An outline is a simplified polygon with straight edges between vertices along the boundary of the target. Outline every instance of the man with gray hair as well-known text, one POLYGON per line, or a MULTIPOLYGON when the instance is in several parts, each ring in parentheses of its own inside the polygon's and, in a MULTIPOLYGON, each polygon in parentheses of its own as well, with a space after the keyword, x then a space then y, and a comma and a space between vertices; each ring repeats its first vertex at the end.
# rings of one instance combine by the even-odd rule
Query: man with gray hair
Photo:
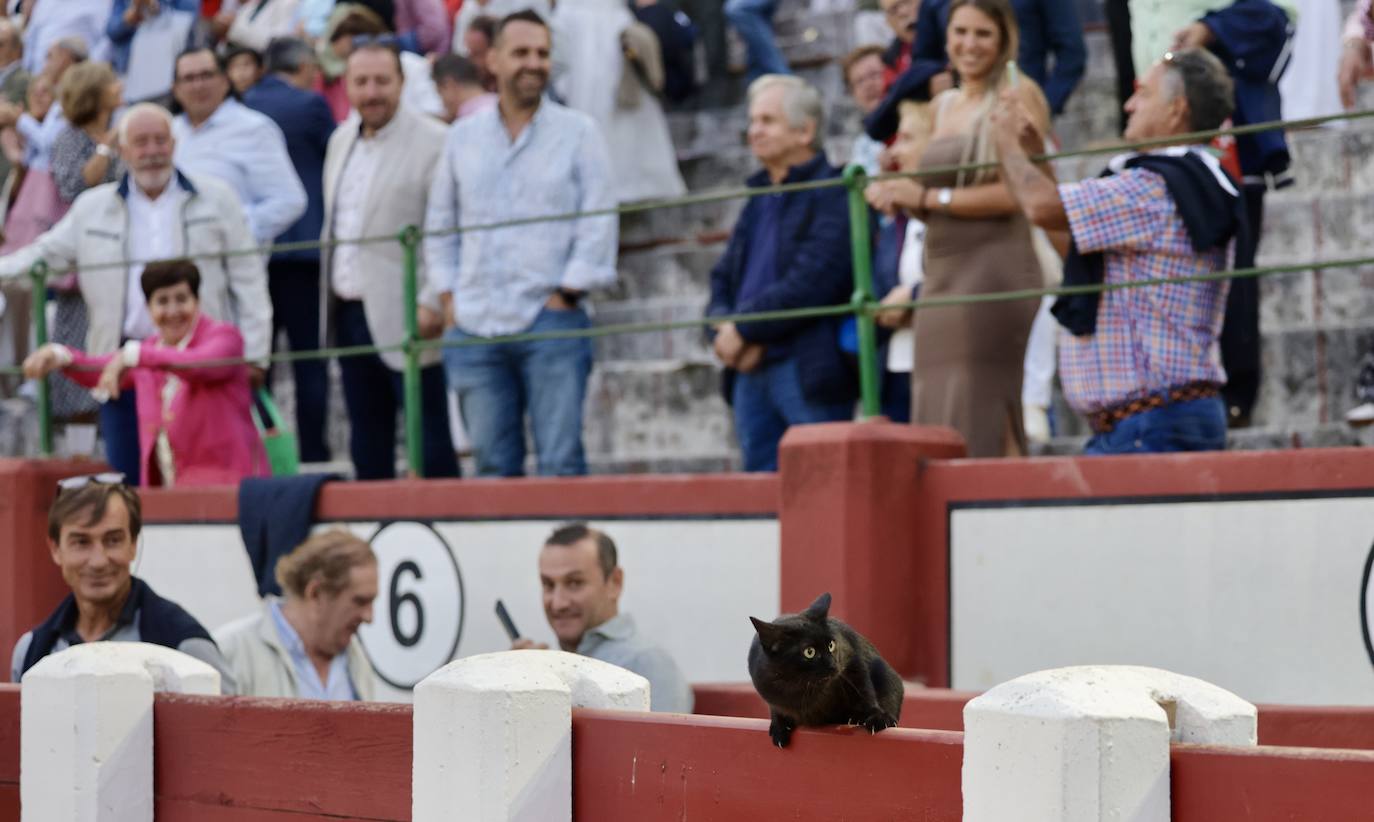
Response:
MULTIPOLYGON (((724 322, 713 329, 713 349, 725 368, 723 385, 726 401, 731 403, 745 471, 776 471, 778 443, 788 426, 851 419, 856 395, 855 377, 838 345, 841 322, 833 317, 774 321, 724 322)), ((846 301, 852 289, 849 224, 844 188, 834 187, 751 197, 738 219, 725 252, 712 271, 708 317, 832 305, 846 301)), ((838 178, 840 169, 830 164, 822 150, 823 118, 821 98, 813 87, 791 75, 765 75, 750 85, 748 145, 764 168, 746 182, 752 188, 838 178)))
MULTIPOLYGON (((320 71, 314 50, 303 39, 280 38, 271 41, 263 54, 267 74, 242 97, 244 105, 266 115, 279 126, 285 139, 287 152, 306 193, 306 210, 295 223, 274 239, 275 244, 319 240, 324 222, 323 173, 326 150, 335 125, 328 103, 312 90, 320 71)), ((317 248, 272 253, 267 267, 274 319, 273 340, 283 328, 292 352, 317 350, 320 346, 321 304, 319 277, 320 253, 317 248)), ((297 430, 303 462, 327 462, 331 457, 325 434, 328 381, 326 363, 321 360, 298 360, 292 364, 295 385, 297 430)))
MULTIPOLYGON (((236 324, 244 337, 245 355, 251 362, 267 358, 271 321, 264 267, 259 254, 229 254, 255 245, 235 192, 217 178, 184 174, 173 165, 172 115, 158 105, 143 103, 131 107, 119 123, 119 149, 128 171, 121 180, 86 189, 58 223, 26 247, 0 258, 0 279, 25 276, 36 261, 45 260, 52 272, 75 268, 89 316, 86 351, 108 355, 129 341, 139 341, 155 334, 140 283, 144 262, 182 257, 192 258, 201 272, 200 309, 211 318, 236 324)), ((126 390, 102 406, 100 419, 108 461, 134 485, 138 482, 140 459, 135 391, 126 390)))
MULTIPOLYGON (((1014 95, 1005 93, 991 120, 1005 182, 1031 222, 1049 231, 1069 229, 1073 243, 1065 263, 1065 285, 1097 283, 1116 284, 1214 274, 1231 266, 1235 248, 1248 238, 1244 196, 1206 147, 1178 139, 1175 145, 1112 158, 1104 177, 1057 186, 1045 170, 1030 163, 1026 151, 1039 149, 1040 138, 1014 95)), ((1053 311, 1069 333, 1060 335, 1060 376, 1068 404, 1088 419, 1096 435, 1086 445, 1087 454, 1105 454, 1224 449, 1228 415, 1220 394, 1226 380, 1219 345, 1229 283, 1224 280, 1172 283, 1060 298, 1053 311)), ((1168 139, 1217 128, 1232 112, 1235 89, 1223 63, 1204 49, 1185 49, 1168 53, 1146 73, 1125 107, 1129 117, 1124 136, 1129 141, 1168 139)))

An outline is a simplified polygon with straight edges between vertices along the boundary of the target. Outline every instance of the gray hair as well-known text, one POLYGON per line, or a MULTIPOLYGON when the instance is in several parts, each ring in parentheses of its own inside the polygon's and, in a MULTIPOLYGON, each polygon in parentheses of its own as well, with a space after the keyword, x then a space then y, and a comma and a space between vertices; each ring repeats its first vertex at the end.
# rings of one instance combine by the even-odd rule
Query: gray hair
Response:
POLYGON ((89 49, 84 38, 80 36, 67 36, 59 39, 53 42, 51 47, 58 47, 68 52, 72 57, 75 62, 82 62, 89 58, 89 49))
POLYGON ((302 39, 293 37, 274 38, 267 46, 263 54, 265 72, 271 73, 281 73, 294 74, 307 65, 314 65, 318 63, 318 59, 313 48, 302 39))
POLYGON ((155 114, 164 121, 170 134, 173 128, 173 117, 167 109, 155 103, 147 102, 142 102, 134 105, 125 111, 118 124, 117 129, 118 142, 121 146, 127 144, 129 124, 138 116, 146 113, 155 114))
POLYGON ((1234 84, 1226 68, 1216 56, 1204 49, 1191 48, 1166 53, 1161 64, 1165 67, 1162 89, 1172 100, 1183 94, 1189 110, 1189 128, 1193 131, 1207 131, 1219 128, 1234 111, 1235 103, 1234 84))
POLYGON ((821 96, 813 86, 797 77, 790 75, 766 74, 753 81, 748 88, 748 100, 750 104, 767 89, 775 86, 784 89, 782 105, 785 116, 792 127, 799 129, 805 127, 808 122, 814 124, 815 128, 811 147, 819 151, 823 148, 824 109, 821 96))

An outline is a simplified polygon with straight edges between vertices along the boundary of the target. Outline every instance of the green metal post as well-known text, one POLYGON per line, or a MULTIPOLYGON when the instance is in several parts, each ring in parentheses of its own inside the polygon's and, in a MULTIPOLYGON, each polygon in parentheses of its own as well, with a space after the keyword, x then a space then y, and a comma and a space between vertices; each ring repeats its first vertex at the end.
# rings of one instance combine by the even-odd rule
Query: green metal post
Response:
POLYGON ((404 251, 403 293, 406 327, 405 352, 405 369, 403 377, 406 442, 408 464, 413 477, 420 478, 424 476, 420 361, 418 309, 418 248, 421 238, 419 229, 414 225, 404 228, 399 238, 404 251))
MULTIPOLYGON (((40 260, 33 265, 30 272, 32 280, 33 308, 33 316, 36 344, 39 348, 48 342, 48 334, 46 318, 46 281, 48 277, 48 267, 45 261, 40 260)), ((38 380, 39 448, 40 454, 46 458, 53 454, 52 425, 48 378, 38 380)))
POLYGON ((872 280, 869 211, 864 192, 868 177, 862 166, 856 164, 846 167, 844 175, 848 196, 852 254, 852 265, 855 288, 851 301, 857 323, 862 417, 868 420, 881 414, 876 334, 873 316, 867 310, 874 300, 872 280))

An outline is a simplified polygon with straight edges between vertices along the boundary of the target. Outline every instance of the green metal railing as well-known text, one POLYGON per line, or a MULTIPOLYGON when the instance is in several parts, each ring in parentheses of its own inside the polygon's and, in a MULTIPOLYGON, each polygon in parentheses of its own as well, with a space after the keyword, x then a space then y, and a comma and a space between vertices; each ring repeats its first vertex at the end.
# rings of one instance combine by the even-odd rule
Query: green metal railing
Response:
MULTIPOLYGON (((610 208, 477 224, 427 233, 411 225, 396 235, 316 242, 294 242, 201 255, 200 259, 323 248, 346 244, 400 243, 403 249, 402 294, 405 306, 405 338, 401 343, 286 352, 270 355, 269 361, 278 363, 399 352, 404 355, 403 396, 407 456, 411 474, 424 476, 422 430, 420 359, 425 350, 553 339, 586 338, 717 326, 724 323, 853 315, 857 322, 861 412, 866 419, 880 414, 879 376, 875 314, 881 309, 900 308, 918 311, 948 306, 1035 299, 1045 296, 1097 293, 1183 282, 1204 282, 1374 265, 1374 256, 1261 267, 1196 276, 1065 287, 1050 287, 916 300, 906 303, 879 307, 872 285, 870 212, 863 193, 869 183, 886 179, 920 178, 996 167, 997 163, 970 163, 869 177, 860 166, 849 166, 841 178, 693 194, 670 200, 651 201, 610 208), (419 247, 425 236, 486 231, 582 218, 620 216, 653 210, 842 186, 846 189, 852 246, 853 292, 848 304, 664 322, 627 323, 584 329, 507 335, 493 338, 421 339, 418 312, 419 247)), ((1374 109, 1292 121, 1278 121, 1034 156, 1036 163, 1189 143, 1205 143, 1218 137, 1250 134, 1269 130, 1309 128, 1327 123, 1374 117, 1374 109)), ((40 259, 30 270, 34 297, 34 332, 39 346, 47 342, 46 283, 51 271, 47 262, 40 259)), ((47 379, 38 381, 37 403, 41 454, 52 454, 52 423, 47 379)), ((155 260, 122 260, 85 266, 82 271, 126 269, 131 265, 155 260)), ((246 358, 206 360, 182 369, 252 363, 246 358)), ((22 373, 19 367, 3 367, 0 375, 22 373)))

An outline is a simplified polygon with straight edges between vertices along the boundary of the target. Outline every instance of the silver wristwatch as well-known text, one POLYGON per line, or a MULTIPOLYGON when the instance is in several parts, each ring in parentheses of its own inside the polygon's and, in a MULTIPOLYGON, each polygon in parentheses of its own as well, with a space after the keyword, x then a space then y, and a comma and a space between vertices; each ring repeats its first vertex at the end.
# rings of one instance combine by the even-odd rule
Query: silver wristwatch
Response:
POLYGON ((952 189, 947 187, 937 190, 937 205, 944 211, 948 211, 952 202, 952 189))
POLYGON ((116 157, 116 153, 112 147, 102 143, 96 145, 95 153, 108 159, 113 159, 116 157))

